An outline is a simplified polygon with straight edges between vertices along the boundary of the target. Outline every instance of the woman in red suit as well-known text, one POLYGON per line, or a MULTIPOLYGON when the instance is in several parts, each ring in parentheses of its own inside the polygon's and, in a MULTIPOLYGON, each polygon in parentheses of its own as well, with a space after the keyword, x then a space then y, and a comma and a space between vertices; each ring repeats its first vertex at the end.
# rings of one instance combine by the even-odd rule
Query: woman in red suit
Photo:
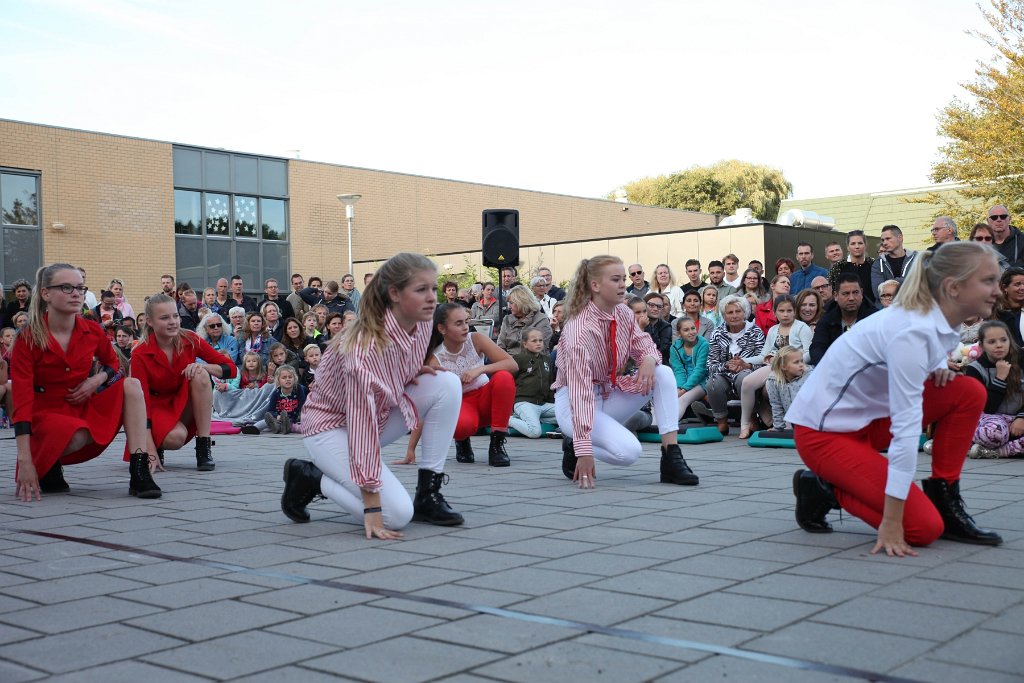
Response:
POLYGON ((145 337, 132 353, 132 374, 141 384, 150 425, 149 449, 162 455, 163 451, 180 449, 196 436, 196 465, 199 471, 211 471, 216 467, 211 450, 212 385, 210 376, 225 379, 235 376, 236 367, 228 357, 215 350, 204 340, 194 333, 181 328, 177 305, 168 295, 158 294, 148 300, 145 311, 147 318, 145 337), (199 358, 205 363, 196 363, 199 358))
POLYGON ((12 353, 11 371, 14 400, 13 418, 17 445, 17 496, 22 500, 40 499, 40 493, 68 492, 62 466, 88 461, 104 451, 124 425, 130 459, 130 494, 145 498, 159 498, 162 492, 152 479, 147 449, 145 403, 139 381, 123 377, 115 369, 118 364, 108 337, 99 325, 80 316, 86 289, 80 271, 68 264, 55 264, 38 269, 28 328, 19 335, 12 353), (95 358, 99 360, 100 370, 92 375, 95 358))

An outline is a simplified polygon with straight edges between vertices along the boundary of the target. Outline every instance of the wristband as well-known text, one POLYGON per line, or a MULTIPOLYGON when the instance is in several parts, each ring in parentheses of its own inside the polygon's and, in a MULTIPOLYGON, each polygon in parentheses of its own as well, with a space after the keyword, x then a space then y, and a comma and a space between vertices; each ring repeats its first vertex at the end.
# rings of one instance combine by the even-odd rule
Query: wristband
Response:
POLYGON ((382 507, 367 507, 363 509, 364 515, 369 514, 382 512, 382 507))

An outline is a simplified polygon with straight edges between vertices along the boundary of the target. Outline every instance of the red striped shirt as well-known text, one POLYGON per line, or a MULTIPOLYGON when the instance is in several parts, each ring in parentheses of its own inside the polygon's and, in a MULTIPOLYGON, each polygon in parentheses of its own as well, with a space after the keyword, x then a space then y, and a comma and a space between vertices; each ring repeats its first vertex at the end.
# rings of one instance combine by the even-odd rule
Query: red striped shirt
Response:
POLYGON ((615 388, 628 393, 640 393, 635 376, 621 376, 629 357, 639 364, 648 356, 661 365, 662 356, 648 333, 640 329, 630 308, 624 304, 616 305, 612 315, 602 312, 592 301, 577 316, 566 321, 557 349, 557 380, 552 386, 553 391, 568 386, 573 419, 573 441, 577 457, 593 455, 591 439, 595 411, 594 390, 597 385, 605 398, 611 392, 609 331, 613 317, 616 323, 615 352, 617 381, 615 388))
POLYGON ((308 436, 340 427, 347 427, 351 479, 362 489, 373 492, 381 489, 380 435, 394 407, 399 408, 409 429, 414 429, 418 421, 415 406, 405 393, 405 387, 416 376, 423 365, 432 325, 431 321, 419 321, 412 335, 403 330, 389 309, 385 316, 384 328, 391 341, 383 350, 372 342, 367 349, 356 348, 347 353, 340 352, 331 344, 317 368, 315 382, 303 409, 301 422, 303 433, 308 436))

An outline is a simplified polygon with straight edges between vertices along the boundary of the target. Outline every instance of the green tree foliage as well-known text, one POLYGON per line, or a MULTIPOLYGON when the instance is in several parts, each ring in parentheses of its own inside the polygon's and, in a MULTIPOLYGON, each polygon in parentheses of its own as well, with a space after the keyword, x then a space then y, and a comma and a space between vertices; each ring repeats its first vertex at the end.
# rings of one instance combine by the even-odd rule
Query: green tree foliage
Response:
POLYGON ((763 220, 773 220, 777 217, 782 200, 792 195, 792 186, 779 169, 735 160, 719 162, 707 167, 695 166, 667 176, 646 177, 624 185, 628 200, 633 203, 729 215, 742 206, 751 208, 755 216, 763 220))
POLYGON ((983 220, 985 207, 997 203, 1006 205, 1012 214, 1019 215, 1024 211, 1024 0, 990 0, 991 10, 979 7, 992 32, 972 32, 993 48, 994 54, 988 61, 979 61, 975 71, 977 78, 972 82, 961 84, 970 96, 966 101, 956 98, 940 112, 938 131, 947 141, 939 148, 940 158, 932 167, 932 180, 936 182, 959 182, 967 186, 959 191, 960 197, 932 195, 918 201, 938 204, 936 215, 946 214, 955 217, 963 235, 976 222, 983 220))

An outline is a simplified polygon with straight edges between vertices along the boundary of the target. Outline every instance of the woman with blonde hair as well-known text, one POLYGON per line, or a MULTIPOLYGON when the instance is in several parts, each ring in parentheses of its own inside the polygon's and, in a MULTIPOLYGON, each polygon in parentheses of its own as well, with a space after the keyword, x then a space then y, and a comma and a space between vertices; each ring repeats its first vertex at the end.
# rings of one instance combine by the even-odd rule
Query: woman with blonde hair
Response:
POLYGON ((216 467, 212 454, 211 425, 213 395, 211 378, 225 380, 235 376, 236 368, 231 358, 215 349, 199 335, 181 327, 178 307, 169 295, 157 294, 148 299, 145 310, 147 318, 142 340, 132 353, 132 375, 140 381, 146 400, 147 414, 150 424, 149 450, 158 454, 162 468, 164 450, 180 450, 195 437, 196 470, 211 471, 216 467))
POLYGON ((839 337, 809 377, 787 413, 786 420, 793 425, 798 453, 811 470, 798 470, 794 475, 797 523, 807 531, 821 533, 833 530, 825 518, 830 509, 841 508, 879 530, 873 551, 901 556, 917 554, 911 546, 925 546, 940 537, 971 544, 998 545, 1003 541, 997 533, 979 528, 966 510, 960 491, 961 470, 988 396, 983 385, 975 379, 956 374, 947 368, 947 354, 959 344, 959 327, 966 318, 989 315, 999 295, 999 267, 994 249, 976 241, 947 242, 940 250, 921 252, 891 306, 861 321, 839 337), (918 441, 923 425, 935 424, 930 477, 915 487, 918 441))
MULTIPOLYGON (((661 294, 668 299, 668 307, 667 314, 674 318, 682 316, 684 292, 681 287, 676 286, 676 279, 672 270, 667 264, 662 263, 656 266, 653 279, 650 286, 650 292, 661 294)), ((668 316, 665 321, 669 321, 668 316)))
POLYGON ((559 344, 556 364, 558 371, 554 389, 557 422, 563 435, 563 474, 582 488, 593 488, 595 483, 595 459, 618 466, 632 466, 643 452, 637 437, 622 424, 652 398, 661 437, 660 481, 664 483, 695 485, 700 481, 684 460, 677 441, 677 395, 675 377, 671 369, 662 364, 662 356, 649 335, 640 329, 630 308, 623 302, 627 279, 623 263, 618 257, 604 255, 581 260, 566 296, 566 318, 559 344), (626 374, 626 364, 630 358, 639 366, 635 374, 626 374))
POLYGON ((439 490, 446 478, 443 465, 455 431, 462 398, 461 381, 454 373, 436 371, 424 364, 437 301, 435 264, 420 254, 398 253, 382 265, 362 293, 357 319, 332 341, 316 369, 316 379, 302 411, 304 444, 313 461, 287 459, 284 468, 285 487, 281 500, 282 512, 294 522, 309 522, 306 506, 318 495, 323 495, 362 522, 367 538, 390 539, 402 536, 398 531, 412 519, 443 526, 460 525, 464 518, 450 507, 439 490), (422 449, 415 496, 411 500, 401 483, 381 460, 381 447, 403 437, 422 423, 422 449))
POLYGON ((508 297, 508 303, 510 314, 503 318, 500 330, 496 342, 498 347, 504 350, 511 356, 520 352, 527 332, 531 329, 536 329, 542 332, 545 348, 547 348, 552 335, 552 330, 549 318, 531 292, 522 286, 512 287, 508 297))
POLYGON ((139 380, 125 377, 116 369, 118 361, 108 337, 98 324, 81 316, 86 288, 80 271, 70 264, 58 263, 37 269, 35 289, 29 307, 29 323, 15 340, 11 354, 10 372, 13 401, 12 420, 16 438, 16 496, 23 501, 40 500, 40 493, 60 493, 70 491, 63 475, 63 465, 78 464, 99 456, 124 426, 130 462, 129 494, 145 498, 159 498, 162 492, 151 477, 150 466, 156 452, 147 452, 146 431, 146 404, 139 380), (94 361, 98 361, 99 370, 94 373, 94 361))

